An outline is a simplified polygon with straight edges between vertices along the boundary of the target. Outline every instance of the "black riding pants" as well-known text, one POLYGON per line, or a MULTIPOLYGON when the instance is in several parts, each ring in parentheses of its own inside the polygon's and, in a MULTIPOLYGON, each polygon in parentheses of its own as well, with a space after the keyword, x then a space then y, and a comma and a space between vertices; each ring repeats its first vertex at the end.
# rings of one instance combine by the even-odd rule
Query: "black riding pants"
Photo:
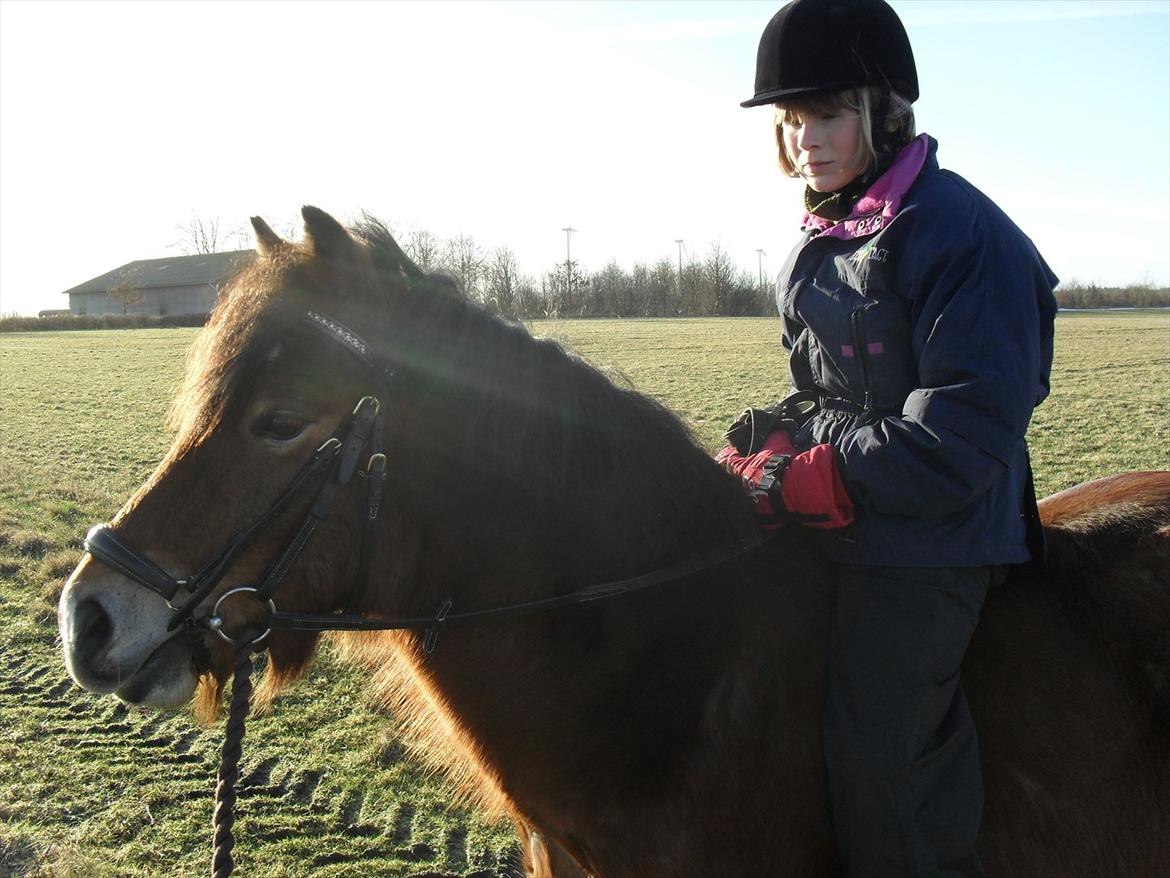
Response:
POLYGON ((984 800, 975 730, 960 684, 960 667, 988 588, 1001 576, 1001 568, 915 568, 843 566, 838 573, 825 719, 825 746, 837 843, 849 878, 967 878, 984 875, 974 849, 984 800))

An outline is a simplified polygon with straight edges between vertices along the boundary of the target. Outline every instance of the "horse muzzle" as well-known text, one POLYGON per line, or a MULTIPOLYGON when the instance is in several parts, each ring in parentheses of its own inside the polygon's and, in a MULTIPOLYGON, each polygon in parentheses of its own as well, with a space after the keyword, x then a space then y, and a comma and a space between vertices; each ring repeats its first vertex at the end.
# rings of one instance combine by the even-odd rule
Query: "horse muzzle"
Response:
POLYGON ((58 623, 66 667, 71 677, 83 688, 99 694, 113 693, 130 703, 174 708, 191 699, 199 677, 199 657, 205 650, 184 630, 168 634, 165 625, 171 614, 166 602, 137 587, 133 582, 86 559, 82 561, 65 586, 58 608, 58 623))

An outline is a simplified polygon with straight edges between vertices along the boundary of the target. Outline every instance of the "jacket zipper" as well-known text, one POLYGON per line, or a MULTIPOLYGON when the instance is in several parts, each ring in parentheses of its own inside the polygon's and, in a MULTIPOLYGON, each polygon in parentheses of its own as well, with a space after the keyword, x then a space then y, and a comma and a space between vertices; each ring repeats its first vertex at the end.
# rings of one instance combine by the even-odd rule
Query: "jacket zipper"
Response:
POLYGON ((862 417, 867 416, 872 408, 872 381, 868 358, 868 351, 865 345, 861 329, 861 313, 863 309, 859 307, 854 309, 851 313, 851 326, 855 353, 860 368, 864 395, 862 417))
MULTIPOLYGON (((869 415, 873 406, 872 379, 868 357, 868 351, 865 346, 860 324, 861 312, 865 306, 852 309, 850 317, 851 325, 851 332, 856 356, 861 373, 863 393, 863 411, 861 415, 863 419, 869 415)), ((801 247, 801 252, 797 260, 807 252, 807 245, 817 238, 824 230, 816 228, 809 228, 810 236, 801 247)), ((853 219, 859 219, 873 214, 869 214, 853 219)), ((794 262, 794 271, 797 266, 794 262)))

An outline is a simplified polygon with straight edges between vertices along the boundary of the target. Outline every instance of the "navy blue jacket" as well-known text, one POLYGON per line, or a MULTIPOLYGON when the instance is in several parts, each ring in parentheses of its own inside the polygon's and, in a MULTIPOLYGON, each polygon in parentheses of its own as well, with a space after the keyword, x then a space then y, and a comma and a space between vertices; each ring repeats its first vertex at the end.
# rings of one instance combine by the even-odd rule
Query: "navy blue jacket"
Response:
POLYGON ((1025 517, 1034 510, 1024 436, 1034 407, 1046 397, 1052 360, 1056 278, 1028 239, 993 202, 960 177, 937 166, 935 141, 924 135, 909 144, 843 222, 831 225, 807 216, 805 234, 780 273, 776 290, 793 387, 822 394, 826 405, 793 439, 798 450, 827 442, 835 447, 844 482, 856 505, 855 522, 848 530, 821 533, 829 556, 842 563, 917 566, 970 566, 1028 561, 1025 517))

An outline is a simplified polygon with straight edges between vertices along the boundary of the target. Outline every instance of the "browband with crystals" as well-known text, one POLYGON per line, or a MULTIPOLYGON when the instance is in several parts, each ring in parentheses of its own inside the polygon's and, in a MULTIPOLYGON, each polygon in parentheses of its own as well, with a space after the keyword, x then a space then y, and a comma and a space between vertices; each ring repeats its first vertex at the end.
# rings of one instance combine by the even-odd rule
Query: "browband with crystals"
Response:
POLYGON ((314 311, 308 310, 305 315, 310 322, 324 331, 332 338, 345 346, 353 353, 371 365, 376 365, 365 340, 359 335, 342 324, 326 316, 314 311))

